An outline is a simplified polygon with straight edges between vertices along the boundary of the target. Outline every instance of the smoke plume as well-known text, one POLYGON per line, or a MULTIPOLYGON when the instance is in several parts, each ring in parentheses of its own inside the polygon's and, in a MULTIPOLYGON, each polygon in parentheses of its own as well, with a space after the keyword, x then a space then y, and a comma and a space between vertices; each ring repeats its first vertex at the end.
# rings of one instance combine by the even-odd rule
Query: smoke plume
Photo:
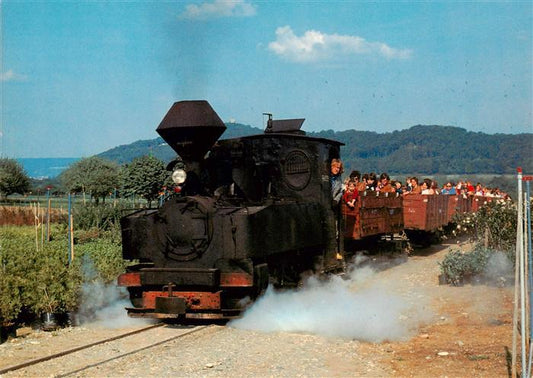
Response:
POLYGON ((346 277, 332 276, 328 281, 322 281, 315 277, 308 278, 299 290, 277 291, 271 287, 244 314, 242 318, 233 321, 228 324, 237 328, 269 332, 282 331, 308 333, 332 337, 339 337, 374 342, 403 340, 414 334, 419 326, 431 316, 423 296, 412 293, 402 294, 394 291, 400 284, 395 280, 388 282, 376 278, 376 269, 367 264, 361 267, 357 260, 346 277))
POLYGON ((89 259, 84 259, 83 266, 83 270, 84 282, 82 286, 80 304, 77 314, 79 323, 85 326, 91 326, 107 328, 118 328, 131 326, 148 323, 145 319, 137 319, 128 317, 125 307, 131 307, 127 291, 124 287, 119 287, 114 283, 105 284, 99 277, 92 263, 89 259))

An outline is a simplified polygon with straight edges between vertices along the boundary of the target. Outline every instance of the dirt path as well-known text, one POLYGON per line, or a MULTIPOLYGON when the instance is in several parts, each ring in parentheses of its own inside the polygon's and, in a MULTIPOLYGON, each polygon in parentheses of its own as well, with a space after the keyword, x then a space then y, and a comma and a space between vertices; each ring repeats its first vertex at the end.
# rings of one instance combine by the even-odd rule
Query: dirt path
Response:
POLYGON ((471 246, 467 243, 461 244, 452 243, 445 245, 432 247, 422 255, 410 257, 408 262, 382 273, 389 278, 404 283, 403 289, 418 291, 421 300, 429 299, 434 315, 431 321, 420 328, 418 334, 407 342, 398 342, 379 344, 367 344, 362 347, 369 355, 379 355, 381 362, 390 366, 395 375, 410 377, 504 377, 508 376, 507 351, 511 349, 512 331, 513 288, 482 285, 467 285, 459 287, 438 284, 439 268, 437 264, 452 249, 468 250, 471 246))

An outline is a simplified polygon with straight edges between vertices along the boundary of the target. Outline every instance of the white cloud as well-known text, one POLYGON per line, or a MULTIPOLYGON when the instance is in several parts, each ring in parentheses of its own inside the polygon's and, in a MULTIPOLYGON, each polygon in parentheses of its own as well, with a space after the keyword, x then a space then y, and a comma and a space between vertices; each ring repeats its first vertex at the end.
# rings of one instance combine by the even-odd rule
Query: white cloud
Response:
POLYGON ((201 5, 191 4, 187 5, 185 10, 179 17, 183 19, 200 20, 205 20, 214 18, 231 17, 247 17, 256 15, 256 10, 255 6, 243 0, 236 0, 232 1, 228 0, 215 0, 212 2, 206 2, 199 4, 201 5))
POLYGON ((4 82, 13 81, 23 81, 27 80, 27 76, 15 73, 13 70, 8 70, 8 71, 0 73, 0 81, 4 82))
POLYGON ((303 63, 322 61, 333 60, 342 56, 359 55, 365 54, 369 55, 373 54, 382 56, 388 59, 405 59, 410 58, 413 50, 405 49, 399 49, 393 48, 382 42, 370 42, 359 36, 355 36, 332 34, 325 34, 319 31, 311 30, 306 31, 301 37, 296 36, 290 26, 277 27, 276 34, 276 40, 269 43, 268 48, 276 54, 287 60, 294 62, 303 63))

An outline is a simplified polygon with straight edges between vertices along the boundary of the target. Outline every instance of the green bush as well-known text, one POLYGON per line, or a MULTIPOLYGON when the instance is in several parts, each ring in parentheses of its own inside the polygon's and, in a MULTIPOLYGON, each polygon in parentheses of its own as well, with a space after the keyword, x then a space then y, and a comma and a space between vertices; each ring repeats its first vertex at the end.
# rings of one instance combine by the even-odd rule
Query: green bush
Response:
POLYGON ((458 285, 476 276, 485 271, 488 261, 494 254, 499 252, 503 253, 511 266, 514 264, 515 254, 517 219, 517 208, 514 202, 503 200, 495 200, 480 207, 476 213, 461 214, 456 216, 454 220, 457 224, 457 230, 470 235, 476 243, 474 250, 466 253, 456 250, 452 251, 445 256, 444 260, 440 263, 441 272, 449 284, 458 285))
POLYGON ((82 204, 78 204, 73 208, 74 230, 86 230, 97 229, 103 231, 114 230, 120 227, 120 219, 123 215, 125 205, 118 203, 116 205, 102 204, 103 205, 88 204, 84 205, 82 204))
POLYGON ((484 204, 476 213, 458 214, 454 219, 460 232, 466 233, 473 237, 476 242, 484 244, 488 248, 503 251, 509 251, 515 248, 516 239, 517 217, 517 211, 516 204, 510 201, 502 200, 497 200, 484 204))
POLYGON ((24 308, 37 315, 43 312, 62 312, 75 310, 79 304, 81 286, 86 275, 84 262, 90 262, 96 272, 95 277, 105 283, 113 282, 119 274, 124 271, 124 261, 122 260, 120 243, 113 232, 96 232, 97 237, 93 237, 96 231, 78 231, 79 242, 74 247, 74 257, 69 266, 68 255, 68 239, 65 227, 53 225, 51 232, 51 241, 42 243, 39 229, 23 226, 0 227, 0 323, 14 322, 24 308))
POLYGON ((477 246, 471 252, 463 252, 459 250, 453 250, 446 255, 442 262, 439 263, 441 271, 445 278, 447 283, 457 286, 469 280, 473 277, 483 272, 490 256, 494 251, 485 248, 481 246, 477 246))
POLYGON ((439 263, 441 272, 448 284, 458 286, 471 281, 473 279, 482 279, 489 282, 495 283, 507 275, 512 274, 513 258, 513 252, 502 252, 486 248, 478 243, 471 252, 465 252, 458 250, 453 250, 446 255, 442 262, 439 263))

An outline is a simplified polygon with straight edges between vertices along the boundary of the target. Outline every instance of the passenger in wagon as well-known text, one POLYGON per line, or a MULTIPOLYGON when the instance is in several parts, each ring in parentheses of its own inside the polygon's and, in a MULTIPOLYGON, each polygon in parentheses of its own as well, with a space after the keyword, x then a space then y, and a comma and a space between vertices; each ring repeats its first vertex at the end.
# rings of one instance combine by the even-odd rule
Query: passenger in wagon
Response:
POLYGON ((375 173, 373 172, 372 172, 368 174, 368 177, 366 185, 366 190, 370 190, 375 191, 377 186, 377 178, 375 173))
POLYGON ((412 177, 410 182, 411 184, 411 190, 404 193, 404 195, 415 194, 420 194, 422 190, 418 183, 418 178, 416 177, 412 177))
POLYGON ((455 188, 451 182, 447 182, 446 184, 441 191, 441 194, 450 195, 456 195, 457 193, 455 188))
POLYGON ((481 184, 482 183, 477 183, 475 190, 475 195, 478 196, 484 196, 485 194, 485 190, 481 184))
POLYGON ((394 181, 390 184, 394 187, 396 193, 399 195, 403 194, 403 190, 401 181, 394 181))
POLYGON ((351 209, 355 209, 355 204, 358 199, 359 195, 359 193, 356 188, 356 181, 354 180, 350 180, 347 185, 347 189, 343 196, 344 203, 351 209))
POLYGON ((342 197, 343 191, 343 184, 342 180, 341 175, 343 171, 343 165, 341 159, 332 159, 330 168, 331 170, 330 182, 331 184, 332 198, 334 205, 338 205, 342 197))
POLYGON ((439 189, 438 184, 435 180, 431 180, 431 187, 430 187, 433 192, 433 194, 440 194, 440 190, 439 189))
POLYGON ((411 181, 412 179, 411 177, 407 177, 404 189, 404 193, 410 192, 412 189, 412 185, 411 181))
POLYGON ((363 173, 362 180, 358 183, 357 188, 357 190, 361 192, 366 190, 367 187, 367 183, 369 175, 366 172, 364 175, 363 173))
POLYGON ((359 171, 355 170, 354 170, 350 173, 349 180, 350 181, 354 181, 356 188, 357 191, 361 191, 365 189, 364 188, 362 181, 361 183, 361 174, 359 171))
POLYGON ((385 193, 392 193, 396 192, 396 189, 391 185, 389 176, 387 173, 383 172, 380 176, 380 181, 378 185, 377 186, 376 191, 382 192, 385 193))
POLYGON ((470 181, 468 181, 466 182, 466 186, 467 194, 470 195, 474 195, 475 193, 475 189, 473 185, 472 185, 470 181))
POLYGON ((422 183, 421 186, 421 194, 426 195, 436 194, 432 188, 432 182, 430 179, 426 178, 425 178, 422 183))

